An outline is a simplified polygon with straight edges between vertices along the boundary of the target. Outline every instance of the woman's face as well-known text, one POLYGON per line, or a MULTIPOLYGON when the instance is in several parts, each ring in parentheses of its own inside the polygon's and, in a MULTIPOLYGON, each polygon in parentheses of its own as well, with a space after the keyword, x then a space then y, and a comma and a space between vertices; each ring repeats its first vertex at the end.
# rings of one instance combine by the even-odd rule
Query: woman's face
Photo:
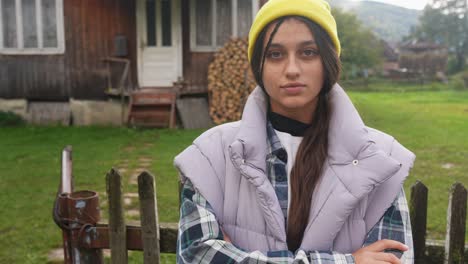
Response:
MULTIPOLYGON (((306 24, 296 19, 291 18, 285 20, 279 27, 272 40, 269 50, 265 50, 266 54, 263 70, 263 81, 264 87, 270 98, 270 103, 272 111, 300 121, 306 123, 310 123, 318 100, 318 96, 324 82, 323 71, 324 71, 320 55, 312 33, 306 24)), ((275 25, 273 24, 267 30, 263 47, 265 48, 275 25)))

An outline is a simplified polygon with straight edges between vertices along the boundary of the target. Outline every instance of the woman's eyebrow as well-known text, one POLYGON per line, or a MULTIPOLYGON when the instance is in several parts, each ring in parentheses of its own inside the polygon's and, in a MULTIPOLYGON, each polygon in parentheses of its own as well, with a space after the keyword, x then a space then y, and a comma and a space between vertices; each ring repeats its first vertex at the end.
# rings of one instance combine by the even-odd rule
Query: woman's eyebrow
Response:
POLYGON ((271 43, 269 47, 270 48, 283 48, 284 46, 284 45, 277 43, 271 43))
MULTIPOLYGON (((301 42, 296 46, 301 47, 311 45, 316 45, 316 44, 315 40, 309 40, 301 42)), ((283 45, 279 43, 271 43, 270 46, 270 48, 284 48, 284 45, 283 45)))
POLYGON ((312 45, 316 45, 316 44, 315 40, 308 40, 310 41, 305 41, 298 44, 298 46, 303 46, 312 45))

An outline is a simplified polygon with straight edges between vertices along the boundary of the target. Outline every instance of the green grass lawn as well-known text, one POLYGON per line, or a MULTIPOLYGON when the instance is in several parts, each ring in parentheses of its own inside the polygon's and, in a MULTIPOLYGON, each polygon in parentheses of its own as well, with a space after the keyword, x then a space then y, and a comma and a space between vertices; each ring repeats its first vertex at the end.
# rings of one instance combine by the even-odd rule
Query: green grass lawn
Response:
POLYGON ((417 155, 415 166, 405 184, 408 199, 410 186, 420 179, 429 189, 428 229, 428 237, 434 239, 443 239, 445 234, 446 220, 446 212, 448 203, 449 189, 454 182, 461 182, 468 188, 468 92, 452 91, 442 91, 438 92, 380 93, 365 93, 349 92, 366 123, 370 126, 377 128, 392 135, 403 144, 417 155))
MULTIPOLYGON (((68 144, 73 145, 73 169, 75 180, 75 189, 90 189, 105 193, 105 173, 125 160, 129 161, 129 168, 136 168, 138 157, 145 156, 155 157, 150 169, 156 176, 158 192, 159 216, 161 221, 178 221, 177 175, 172 168, 172 157, 190 143, 201 131, 134 130, 123 128, 106 128, 88 127, 84 128, 56 127, 32 127, 6 128, 2 127, 0 133, 0 263, 45 263, 48 250, 61 246, 61 233, 52 220, 52 205, 60 179, 61 149, 68 144)), ((130 186, 125 186, 126 193, 133 190, 130 186)))
MULTIPOLYGON (((137 169, 139 157, 149 157, 153 158, 150 170, 156 177, 158 204, 160 222, 174 222, 178 220, 177 175, 172 165, 172 158, 187 146, 202 130, 136 130, 124 128, 73 127, 25 127, 7 128, 1 127, 0 135, 0 263, 46 263, 48 250, 61 246, 61 234, 51 217, 52 205, 60 178, 60 154, 63 147, 68 144, 73 146, 73 168, 75 180, 75 189, 90 189, 105 193, 105 174, 112 166, 119 167, 123 162, 127 162, 129 171, 137 169)), ((395 93, 355 92, 349 92, 367 125, 379 129, 392 135, 417 155, 417 161, 406 186, 409 198, 409 188, 418 178, 429 187, 428 237, 434 239, 444 239, 446 211, 450 186, 456 181, 461 182, 468 187, 468 92, 450 91, 400 92, 395 93)), ((131 254, 132 263, 141 263, 141 254, 131 254)), ((134 192, 136 187, 129 185, 124 185, 124 192, 134 192)), ((166 255, 163 262, 170 263, 174 261, 174 255, 166 255)))

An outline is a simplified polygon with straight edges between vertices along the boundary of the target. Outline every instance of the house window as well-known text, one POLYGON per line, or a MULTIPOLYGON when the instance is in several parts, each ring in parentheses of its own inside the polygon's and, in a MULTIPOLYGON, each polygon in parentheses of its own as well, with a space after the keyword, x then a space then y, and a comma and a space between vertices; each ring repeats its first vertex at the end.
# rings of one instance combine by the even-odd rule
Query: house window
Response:
POLYGON ((224 45, 224 44, 231 37, 244 37, 248 35, 253 18, 258 10, 259 6, 258 0, 199 0, 190 2, 191 6, 191 51, 202 51, 210 52, 215 51, 224 45))
POLYGON ((0 0, 0 54, 59 54, 64 53, 64 38, 63 15, 63 0, 0 0))
POLYGON ((171 21, 172 17, 171 9, 173 8, 171 5, 171 0, 146 0, 146 22, 147 46, 154 47, 168 47, 172 46, 172 25, 171 21))

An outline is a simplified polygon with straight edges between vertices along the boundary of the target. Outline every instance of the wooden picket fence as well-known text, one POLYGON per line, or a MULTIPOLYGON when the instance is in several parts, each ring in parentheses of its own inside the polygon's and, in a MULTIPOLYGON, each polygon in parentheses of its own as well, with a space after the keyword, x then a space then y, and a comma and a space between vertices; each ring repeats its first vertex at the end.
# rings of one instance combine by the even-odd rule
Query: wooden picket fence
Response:
POLYGON ((413 237, 413 243, 415 254, 415 263, 418 264, 432 263, 461 264, 468 260, 468 252, 465 247, 466 220, 467 218, 467 189, 460 183, 453 184, 450 191, 449 202, 447 212, 447 223, 445 243, 443 251, 434 246, 426 248, 426 231, 428 200, 428 188, 422 182, 418 181, 411 187, 411 194, 409 204, 411 222, 413 237))
MULTIPOLYGON (((155 181, 153 176, 147 172, 142 172, 138 177, 138 192, 140 207, 140 226, 127 225, 124 217, 122 185, 122 177, 114 168, 106 175, 106 180, 109 214, 109 224, 100 224, 99 204, 97 194, 91 191, 74 192, 71 174, 71 153, 63 159, 62 172, 69 175, 62 175, 61 187, 68 186, 68 192, 61 192, 54 207, 54 219, 63 231, 65 263, 103 263, 102 249, 111 249, 111 264, 123 264, 128 262, 128 250, 138 250, 144 252, 144 263, 160 263, 160 253, 175 253, 177 238, 177 223, 159 223, 158 216, 155 181)), ((411 194, 409 203, 415 254, 415 264, 421 264, 441 263, 448 264, 461 264, 468 259, 468 252, 465 248, 465 240, 467 209, 467 190, 462 184, 456 183, 451 187, 447 216, 447 230, 444 249, 426 244, 426 230, 428 195, 428 188, 419 181, 411 187, 411 194)), ((179 183, 179 193, 181 187, 179 183)))
POLYGON ((127 225, 124 216, 122 185, 122 177, 116 169, 111 169, 106 176, 106 188, 108 200, 109 218, 108 224, 101 223, 98 192, 90 191, 75 191, 73 183, 71 146, 67 146, 62 153, 62 176, 57 197, 54 203, 53 218, 56 223, 62 230, 63 237, 64 259, 64 264, 93 263, 99 264, 104 263, 102 249, 110 249, 111 257, 111 263, 128 263, 128 250, 144 251, 144 263, 160 263, 160 253, 175 253, 177 240, 177 223, 159 223, 158 216, 155 181, 153 176, 144 170, 138 177, 138 194, 140 209, 140 226, 127 225))

